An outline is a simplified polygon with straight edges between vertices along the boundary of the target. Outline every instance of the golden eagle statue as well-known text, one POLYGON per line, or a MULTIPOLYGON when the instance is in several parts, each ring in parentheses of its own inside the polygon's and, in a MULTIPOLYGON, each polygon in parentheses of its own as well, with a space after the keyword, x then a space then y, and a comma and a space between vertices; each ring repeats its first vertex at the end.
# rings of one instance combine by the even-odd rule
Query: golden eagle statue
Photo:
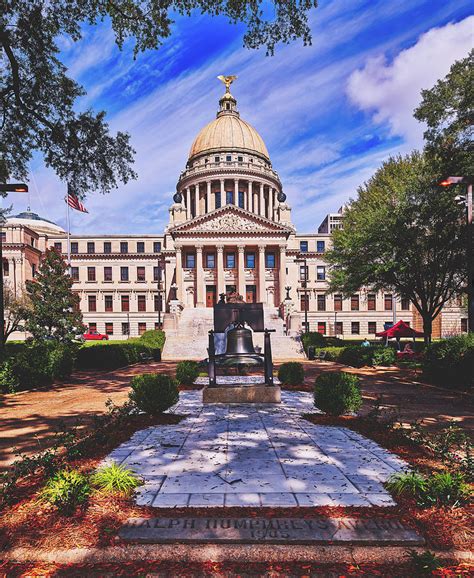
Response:
POLYGON ((230 85, 237 79, 236 75, 225 76, 220 74, 217 78, 225 85, 226 89, 226 93, 230 93, 230 85))

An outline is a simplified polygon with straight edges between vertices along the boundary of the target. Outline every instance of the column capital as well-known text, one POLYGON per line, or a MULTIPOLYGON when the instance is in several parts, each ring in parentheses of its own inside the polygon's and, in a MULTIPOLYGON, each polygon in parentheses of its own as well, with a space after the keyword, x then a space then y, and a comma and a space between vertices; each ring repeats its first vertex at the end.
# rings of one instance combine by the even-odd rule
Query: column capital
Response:
POLYGON ((287 249, 286 245, 280 245, 279 248, 280 253, 283 254, 281 253, 286 253, 286 249, 287 249))
POLYGON ((266 249, 266 245, 260 244, 259 246, 258 244, 258 249, 260 253, 264 253, 266 249))
POLYGON ((245 250, 245 245, 241 244, 237 245, 239 254, 243 254, 245 250))
POLYGON ((203 249, 203 245, 199 244, 195 246, 196 248, 196 252, 198 253, 202 253, 203 249))
POLYGON ((224 245, 220 244, 218 244, 217 246, 216 244, 216 249, 218 254, 222 254, 224 250, 224 245))
POLYGON ((182 245, 180 244, 176 244, 175 247, 175 251, 177 252, 181 252, 182 250, 182 245))

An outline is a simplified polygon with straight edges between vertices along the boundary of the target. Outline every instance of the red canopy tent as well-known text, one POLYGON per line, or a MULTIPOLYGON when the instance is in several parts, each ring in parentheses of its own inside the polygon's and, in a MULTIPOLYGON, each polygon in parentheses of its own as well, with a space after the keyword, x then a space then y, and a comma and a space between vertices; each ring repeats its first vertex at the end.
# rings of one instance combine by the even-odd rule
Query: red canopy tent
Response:
POLYGON ((424 334, 411 328, 408 324, 401 320, 394 325, 385 331, 376 333, 376 336, 385 338, 386 340, 394 338, 398 339, 403 338, 407 338, 424 337, 424 334))

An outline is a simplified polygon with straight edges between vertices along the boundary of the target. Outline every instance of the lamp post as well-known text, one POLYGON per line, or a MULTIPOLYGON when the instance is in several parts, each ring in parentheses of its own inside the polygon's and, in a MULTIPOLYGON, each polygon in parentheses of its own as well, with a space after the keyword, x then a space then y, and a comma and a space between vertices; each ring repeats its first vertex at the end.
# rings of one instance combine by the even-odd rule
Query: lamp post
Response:
POLYGON ((474 178, 471 176, 450 176, 437 183, 441 186, 449 186, 459 184, 466 185, 466 196, 460 195, 456 197, 456 201, 466 206, 467 242, 466 252, 467 254, 467 287, 468 309, 468 332, 474 332, 474 276, 473 251, 474 247, 473 238, 473 196, 472 189, 474 178))
POLYGON ((303 290, 304 288, 305 305, 304 309, 305 319, 305 333, 309 333, 308 318, 308 310, 309 306, 308 291, 307 287, 308 277, 307 260, 304 258, 300 259, 297 259, 293 262, 298 263, 303 263, 304 269, 303 279, 301 279, 301 272, 300 275, 300 279, 303 290))
POLYGON ((161 317, 162 309, 162 299, 161 295, 162 291, 162 264, 160 259, 158 260, 157 289, 158 301, 157 306, 158 304, 158 329, 161 330, 162 326, 162 321, 161 317))
MULTIPOLYGON (((4 303, 4 294, 3 287, 4 289, 3 268, 3 235, 2 226, 5 220, 4 219, 3 214, 0 214, 0 350, 3 350, 5 337, 5 326, 4 303)), ((0 186, 0 192, 11 192, 28 193, 28 186, 23 183, 2 183, 0 186)))

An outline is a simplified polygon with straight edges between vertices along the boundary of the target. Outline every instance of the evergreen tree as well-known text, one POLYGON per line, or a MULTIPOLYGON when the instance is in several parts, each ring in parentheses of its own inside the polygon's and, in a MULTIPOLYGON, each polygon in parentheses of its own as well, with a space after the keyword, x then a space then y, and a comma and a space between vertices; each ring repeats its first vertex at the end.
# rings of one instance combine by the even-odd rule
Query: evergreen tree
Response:
POLYGON ((82 329, 82 315, 78 308, 79 298, 72 290, 73 281, 67 272, 67 265, 60 253, 53 248, 47 249, 35 279, 26 282, 26 290, 31 303, 31 307, 26 322, 26 328, 36 340, 41 340, 49 337, 61 342, 71 341, 82 329))

